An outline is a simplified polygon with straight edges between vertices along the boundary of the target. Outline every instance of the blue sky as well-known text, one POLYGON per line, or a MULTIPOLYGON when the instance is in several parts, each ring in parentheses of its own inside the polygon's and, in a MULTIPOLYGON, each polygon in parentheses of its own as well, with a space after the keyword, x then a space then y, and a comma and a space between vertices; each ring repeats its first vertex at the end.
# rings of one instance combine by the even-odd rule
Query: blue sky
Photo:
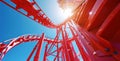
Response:
MULTIPOLYGON (((0 2, 0 29, 1 27, 0 32, 0 37, 1 35, 0 40, 1 41, 12 38, 16 37, 20 35, 27 34, 40 34, 44 31, 48 36, 51 36, 51 34, 48 34, 50 33, 46 31, 46 29, 54 33, 53 30, 55 29, 50 29, 43 26, 24 16, 14 10, 0 2)), ((52 21, 53 23, 57 24, 63 22, 63 20, 65 19, 62 15, 64 14, 61 14, 61 12, 56 0, 49 1, 47 0, 41 1, 43 0, 36 0, 38 4, 39 4, 42 9, 52 21)), ((8 1, 10 0, 6 0, 8 1)))
MULTIPOLYGON (((14 10, 0 2, 0 42, 2 42, 9 39, 18 37, 19 36, 26 34, 40 35, 41 34, 44 32, 46 37, 54 38, 56 34, 55 33, 55 29, 45 28, 47 27, 40 25, 42 24, 39 24, 32 20, 28 18, 14 10)), ((36 0, 38 4, 39 4, 42 9, 51 20, 53 23, 58 24, 64 21, 65 17, 64 18, 64 13, 62 12, 60 7, 58 6, 57 1, 58 0, 36 0)), ((26 59, 32 50, 36 43, 37 42, 27 42, 29 43, 24 43, 17 46, 12 49, 7 53, 3 59, 3 61, 26 61, 26 59)), ((42 50, 40 57, 40 61, 42 61, 43 56, 45 45, 45 43, 43 43, 42 50)), ((5 1, 9 1, 11 0, 7 0, 5 1)), ((11 5, 11 2, 7 2, 10 3, 11 5)), ((75 44, 74 46, 76 47, 75 44)))
MULTIPOLYGON (((22 15, 9 7, 0 2, 0 42, 13 38, 26 34, 42 34, 44 32, 47 37, 49 37, 53 38, 55 35, 55 29, 50 29, 45 27, 40 24, 39 24, 28 18, 23 15, 22 15)), ((4 58, 3 61, 25 61, 28 56, 32 50, 34 46, 37 43, 35 42, 31 42, 27 43, 21 44, 17 46, 8 52, 4 58)), ((64 18, 60 14, 59 8, 56 0, 51 0, 53 1, 47 0, 36 0, 37 2, 43 10, 52 21, 53 22, 56 24, 61 23, 64 18)), ((44 52, 44 49, 43 50, 42 48, 42 52, 44 52)), ((44 48, 44 45, 46 44, 43 44, 43 48, 44 48)), ((42 53, 41 57, 42 59, 42 55, 43 55, 42 53)), ((5 0, 8 1, 10 0, 5 0)), ((7 2, 10 3, 12 2, 7 2)), ((40 61, 42 61, 41 59, 40 61)))

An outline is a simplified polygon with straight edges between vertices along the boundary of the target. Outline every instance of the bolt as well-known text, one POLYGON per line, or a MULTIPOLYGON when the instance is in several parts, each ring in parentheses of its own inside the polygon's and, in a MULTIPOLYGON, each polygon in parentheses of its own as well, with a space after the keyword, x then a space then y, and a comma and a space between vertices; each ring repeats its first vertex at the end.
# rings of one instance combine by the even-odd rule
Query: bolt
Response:
POLYGON ((115 54, 118 54, 118 52, 116 51, 112 52, 115 54))
POLYGON ((109 48, 105 48, 105 51, 108 52, 111 50, 109 48))

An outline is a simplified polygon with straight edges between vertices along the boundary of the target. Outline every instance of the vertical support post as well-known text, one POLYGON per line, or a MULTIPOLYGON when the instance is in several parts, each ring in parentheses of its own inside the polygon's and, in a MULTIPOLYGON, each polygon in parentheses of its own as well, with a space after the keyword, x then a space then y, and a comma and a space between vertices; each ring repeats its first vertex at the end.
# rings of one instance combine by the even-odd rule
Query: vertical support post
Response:
POLYGON ((56 38, 55 36, 54 41, 50 46, 48 50, 48 52, 50 52, 54 46, 56 41, 58 41, 59 37, 60 31, 58 28, 56 31, 56 38))
POLYGON ((58 50, 59 44, 57 42, 57 61, 59 61, 59 51, 58 50))
POLYGON ((26 61, 30 61, 31 58, 35 51, 36 49, 37 51, 35 57, 34 56, 34 61, 36 60, 37 61, 39 61, 40 50, 41 48, 44 37, 44 33, 43 33, 40 39, 39 41, 38 39, 38 42, 33 49, 26 61), (37 59, 38 59, 39 60, 37 60, 37 59))
POLYGON ((44 34, 43 32, 41 39, 37 42, 39 43, 37 47, 38 48, 34 57, 34 61, 39 61, 39 57, 42 46, 42 42, 44 41, 44 34))
POLYGON ((43 61, 46 61, 47 59, 47 54, 48 44, 50 43, 46 44, 44 55, 43 61))
MULTIPOLYGON (((91 60, 88 56, 83 47, 79 40, 78 36, 76 39, 75 37, 75 41, 78 47, 79 51, 80 51, 84 61, 91 61, 91 60)), ((72 35, 75 36, 75 32, 76 32, 75 29, 72 28, 72 26, 70 26, 70 23, 69 25, 72 35)), ((78 33, 76 33, 76 34, 77 34, 78 33)))
POLYGON ((36 43, 36 45, 30 54, 27 60, 27 61, 31 61, 30 60, 33 54, 37 48, 38 43, 37 45, 36 43))
POLYGON ((65 30, 66 29, 62 29, 61 28, 62 32, 63 43, 62 43, 65 55, 66 59, 66 61, 70 61, 70 60, 67 47, 66 43, 67 39, 67 37, 65 37, 65 32, 64 34, 65 30))
POLYGON ((64 50, 62 50, 62 61, 65 61, 65 57, 64 50))
POLYGON ((78 37, 75 41, 78 47, 79 51, 80 51, 84 61, 91 61, 84 49, 79 41, 78 37))
POLYGON ((67 49, 70 49, 68 51, 70 59, 70 61, 74 61, 75 59, 75 55, 74 57, 73 50, 71 48, 70 43, 67 43, 67 49))
POLYGON ((74 49, 72 44, 70 44, 71 48, 71 50, 72 50, 75 57, 74 58, 75 60, 73 61, 80 61, 74 49))
POLYGON ((56 48, 57 46, 57 54, 55 58, 54 57, 54 61, 57 61, 55 60, 59 61, 59 51, 58 46, 59 48, 59 44, 58 42, 56 48))
POLYGON ((68 35, 66 29, 66 24, 64 28, 65 37, 67 40, 65 41, 65 43, 67 47, 67 53, 68 51, 70 61, 74 61, 74 57, 73 52, 71 49, 70 43, 68 42, 66 42, 68 40, 68 35))

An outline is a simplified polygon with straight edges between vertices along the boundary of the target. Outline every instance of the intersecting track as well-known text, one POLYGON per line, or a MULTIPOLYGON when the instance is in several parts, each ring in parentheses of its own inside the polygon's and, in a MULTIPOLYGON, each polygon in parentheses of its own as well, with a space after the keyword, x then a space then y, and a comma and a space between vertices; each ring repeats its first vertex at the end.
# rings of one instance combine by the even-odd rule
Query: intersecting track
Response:
POLYGON ((25 35, 17 37, 18 38, 11 39, 9 44, 0 43, 0 61, 2 61, 2 60, 7 52, 14 47, 22 43, 36 41, 37 43, 26 60, 26 61, 30 61, 33 55, 34 57, 33 61, 39 61, 40 57, 40 54, 42 47, 41 47, 44 42, 46 43, 44 54, 43 61, 51 61, 51 59, 49 58, 47 57, 52 56, 55 58, 52 58, 53 61, 80 61, 82 59, 84 61, 104 61, 106 60, 102 60, 101 57, 104 58, 109 56, 114 57, 114 59, 119 61, 120 60, 119 55, 116 55, 117 53, 112 47, 109 43, 105 42, 102 42, 100 43, 96 41, 92 41, 95 39, 91 37, 88 36, 91 34, 84 32, 86 31, 82 31, 82 29, 78 27, 74 23, 71 19, 69 19, 63 23, 59 25, 54 25, 50 20, 45 14, 39 6, 34 0, 30 2, 29 0, 9 0, 16 5, 15 7, 11 5, 4 0, 0 0, 0 2, 1 2, 17 11, 22 14, 31 19, 47 27, 56 29, 56 35, 54 39, 46 38, 44 34, 44 33, 41 35, 25 35), (76 50, 73 43, 74 41, 77 46, 79 52, 74 51, 76 50), (71 34, 72 34, 72 37, 69 37, 69 33, 67 32, 67 28, 69 29, 71 34), (99 57, 99 53, 96 52, 99 51, 100 51, 100 54, 102 53, 102 57, 101 55, 99 57), (62 35, 62 39, 58 39, 60 38, 60 34, 62 35), (22 9, 26 12, 23 12, 19 9, 22 9), (110 52, 108 48, 112 49, 110 50, 110 52), (24 13, 27 12, 27 14, 24 13), (32 15, 33 17, 33 18, 31 17, 32 15))
POLYGON ((34 0, 31 2, 27 0, 12 0, 10 1, 16 5, 16 7, 15 7, 8 3, 4 0, 0 0, 3 3, 12 8, 20 13, 33 20, 47 27, 52 28, 56 28, 57 32, 56 30, 56 37, 53 39, 49 39, 44 37, 44 33, 43 32, 42 36, 37 36, 33 35, 32 37, 32 35, 22 36, 19 37, 11 40, 12 41, 8 44, 5 44, 1 43, 1 47, 0 51, 1 53, 0 60, 2 60, 2 59, 9 50, 17 45, 18 45, 25 42, 31 42, 33 39, 33 41, 36 40, 37 42, 36 46, 35 47, 28 58, 27 61, 31 61, 30 60, 32 56, 34 52, 35 54, 35 50, 37 50, 35 55, 34 57, 34 61, 39 61, 39 57, 41 48, 42 42, 46 41, 47 43, 44 54, 44 58, 43 59, 44 61, 49 60, 47 57, 48 56, 53 55, 55 56, 54 61, 56 60, 60 61, 58 60, 63 60, 70 61, 70 58, 74 59, 72 60, 78 60, 76 61, 80 60, 77 58, 77 54, 74 52, 74 53, 71 51, 75 49, 72 48, 71 45, 72 47, 71 41, 73 41, 76 36, 73 36, 73 38, 68 38, 68 36, 66 30, 66 26, 62 26, 65 25, 67 21, 59 25, 54 25, 50 20, 45 14, 42 10, 34 0), (64 40, 59 40, 59 36, 60 32, 61 32, 63 39, 64 40), (68 53, 68 49, 69 49, 69 53, 71 53, 70 56, 72 57, 69 57, 68 53), (55 46, 56 48, 56 50, 52 51, 52 50, 55 46), (23 12, 19 9, 23 9, 25 12, 23 12), (26 12, 28 13, 26 15, 25 11, 26 12), (48 45, 50 46, 48 49, 48 45), (53 54, 55 53, 57 52, 57 54, 53 54), (32 15, 33 17, 33 18, 31 17, 32 15), (64 41, 65 40, 67 41, 64 41), (64 52, 66 53, 63 53, 64 52), (76 56, 73 56, 74 55, 76 56), (67 58, 64 58, 65 57, 67 58))
POLYGON ((72 43, 75 39, 77 44, 80 48, 78 49, 82 52, 84 52, 84 54, 83 58, 87 61, 88 59, 88 57, 86 53, 83 49, 82 45, 79 41, 77 37, 78 36, 75 29, 73 29, 74 27, 70 25, 71 23, 69 22, 68 24, 70 28, 71 32, 74 36, 70 38, 68 38, 68 35, 66 30, 66 26, 64 26, 60 28, 57 29, 56 35, 54 39, 45 38, 44 33, 40 36, 36 35, 26 35, 15 38, 11 40, 9 44, 6 45, 2 43, 1 46, 2 47, 4 48, 0 49, 1 51, 1 55, 0 59, 2 59, 9 50, 18 45, 22 43, 36 41, 37 43, 33 50, 32 51, 29 56, 26 60, 26 61, 30 61, 31 57, 34 56, 34 61, 39 61, 39 58, 41 57, 39 57, 41 49, 42 43, 45 42, 47 43, 45 49, 43 61, 47 61, 47 60, 49 61, 49 58, 46 57, 50 56, 54 56, 53 60, 56 61, 56 60, 58 61, 62 61, 60 60, 65 61, 70 61, 72 60, 79 61, 78 54, 76 53, 72 43), (60 34, 62 34, 62 38, 64 39, 60 40, 59 39, 60 34), (35 56, 34 54, 35 52, 35 56))

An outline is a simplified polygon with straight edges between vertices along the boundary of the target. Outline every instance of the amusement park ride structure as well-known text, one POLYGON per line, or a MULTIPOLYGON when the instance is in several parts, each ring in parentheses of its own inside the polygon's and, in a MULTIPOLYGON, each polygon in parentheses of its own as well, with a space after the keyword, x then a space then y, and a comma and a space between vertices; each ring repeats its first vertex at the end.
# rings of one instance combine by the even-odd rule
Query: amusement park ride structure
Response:
MULTIPOLYGON (((49 28, 57 29, 56 30, 56 35, 54 39, 46 38, 43 32, 42 35, 25 35, 17 37, 18 38, 11 39, 9 44, 0 43, 0 61, 2 61, 2 60, 7 52, 14 47, 22 43, 36 41, 37 43, 26 60, 26 61, 30 61, 33 55, 33 61, 39 61, 40 57, 40 54, 42 47, 44 41, 46 43, 43 60, 42 61, 80 61, 80 59, 82 59, 84 61, 120 61, 120 17, 119 19, 120 13, 120 1, 118 0, 82 0, 84 1, 80 4, 73 10, 74 14, 64 22, 58 25, 56 25, 53 23, 51 21, 45 14, 36 2, 35 0, 30 1, 28 0, 9 0, 17 6, 15 7, 13 6, 4 0, 0 0, 0 2, 1 2, 6 5, 20 13, 29 18, 49 28), (75 47, 72 46, 75 45, 71 43, 74 42, 75 42, 79 51, 79 55, 75 50, 75 47), (72 35, 72 37, 69 37, 69 33, 67 32, 66 28, 68 28, 72 35), (26 14, 19 9, 22 9, 28 13, 26 14), (49 56, 53 56, 55 57, 51 59, 47 57, 49 56), (62 35, 62 39, 58 39, 60 38, 60 35, 62 35), (80 57, 78 56, 81 56, 81 58, 80 57)), ((59 0, 59 3, 65 4, 68 2, 63 2, 64 0, 59 0)))

